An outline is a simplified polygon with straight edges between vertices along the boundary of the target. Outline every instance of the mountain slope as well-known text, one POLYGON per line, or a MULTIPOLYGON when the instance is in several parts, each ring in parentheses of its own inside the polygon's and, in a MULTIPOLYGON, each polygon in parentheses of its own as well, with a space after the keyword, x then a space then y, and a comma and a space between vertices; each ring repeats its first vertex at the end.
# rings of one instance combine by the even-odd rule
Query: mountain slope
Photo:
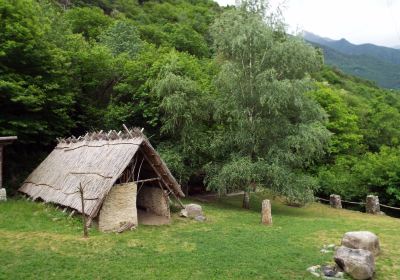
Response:
POLYGON ((326 63, 337 67, 343 71, 350 74, 374 81, 380 86, 387 88, 400 88, 400 50, 368 44, 358 45, 351 44, 351 43, 344 39, 338 40, 334 40, 323 38, 311 33, 305 32, 303 37, 309 42, 323 50, 326 63))

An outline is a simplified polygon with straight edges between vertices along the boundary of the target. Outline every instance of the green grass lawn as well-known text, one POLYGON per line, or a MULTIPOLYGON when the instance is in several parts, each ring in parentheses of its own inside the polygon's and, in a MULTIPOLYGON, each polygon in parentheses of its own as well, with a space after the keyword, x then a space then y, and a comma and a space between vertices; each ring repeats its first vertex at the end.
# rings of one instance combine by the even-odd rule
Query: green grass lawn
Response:
POLYGON ((273 205, 273 227, 260 225, 260 208, 262 195, 252 196, 252 210, 244 210, 240 209, 241 197, 231 197, 217 202, 201 203, 208 219, 204 224, 186 220, 175 215, 171 225, 157 227, 151 226, 140 226, 137 230, 118 234, 104 234, 91 229, 89 239, 82 239, 81 234, 81 226, 79 218, 69 218, 65 214, 51 206, 22 200, 10 200, 0 205, 0 279, 173 279, 317 279, 305 272, 307 267, 332 261, 332 254, 321 254, 320 250, 323 244, 335 243, 339 245, 341 236, 347 231, 358 230, 369 230, 377 234, 381 241, 382 253, 377 260, 377 272, 376 279, 400 279, 400 220, 388 217, 376 216, 345 210, 336 210, 320 204, 314 204, 302 209, 289 207, 274 200, 273 205))

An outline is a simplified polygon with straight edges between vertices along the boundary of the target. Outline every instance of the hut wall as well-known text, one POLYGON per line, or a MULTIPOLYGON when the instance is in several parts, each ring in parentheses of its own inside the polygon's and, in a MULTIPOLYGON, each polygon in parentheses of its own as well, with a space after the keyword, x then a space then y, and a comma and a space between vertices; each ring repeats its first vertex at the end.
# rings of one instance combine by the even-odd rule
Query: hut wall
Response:
POLYGON ((116 231, 122 227, 125 224, 129 223, 138 224, 137 211, 136 205, 137 187, 136 183, 128 183, 126 184, 116 185, 112 187, 104 202, 99 215, 99 229, 106 232, 109 231, 116 231))
POLYGON ((139 191, 137 199, 137 203, 138 207, 144 208, 148 211, 160 216, 162 216, 170 218, 170 212, 168 200, 166 198, 163 191, 158 187, 148 186, 144 185, 139 191))

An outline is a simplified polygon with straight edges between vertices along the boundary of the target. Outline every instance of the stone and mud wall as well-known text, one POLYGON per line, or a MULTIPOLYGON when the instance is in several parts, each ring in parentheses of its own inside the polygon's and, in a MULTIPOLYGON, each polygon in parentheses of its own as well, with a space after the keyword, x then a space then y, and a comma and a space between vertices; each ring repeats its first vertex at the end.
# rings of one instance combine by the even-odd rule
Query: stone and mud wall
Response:
POLYGON ((128 184, 114 185, 106 198, 100 211, 99 218, 99 230, 107 232, 112 231, 117 231, 126 224, 131 223, 137 226, 138 224, 137 210, 136 206, 137 190, 137 185, 134 183, 126 183, 128 184))

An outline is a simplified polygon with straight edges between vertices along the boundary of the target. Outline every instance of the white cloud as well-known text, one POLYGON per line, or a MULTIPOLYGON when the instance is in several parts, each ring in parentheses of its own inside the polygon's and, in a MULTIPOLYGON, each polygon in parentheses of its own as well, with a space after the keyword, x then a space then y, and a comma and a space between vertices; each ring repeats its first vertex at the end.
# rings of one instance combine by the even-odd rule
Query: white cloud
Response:
MULTIPOLYGON (((350 41, 357 44, 366 43, 371 43, 389 46, 400 45, 400 0, 285 0, 272 0, 271 3, 273 7, 280 3, 285 2, 286 7, 283 12, 286 22, 289 26, 289 30, 292 31, 297 29, 310 31, 318 35, 335 39, 345 38, 350 41)), ((234 4, 236 0, 216 0, 221 5, 234 4)))

